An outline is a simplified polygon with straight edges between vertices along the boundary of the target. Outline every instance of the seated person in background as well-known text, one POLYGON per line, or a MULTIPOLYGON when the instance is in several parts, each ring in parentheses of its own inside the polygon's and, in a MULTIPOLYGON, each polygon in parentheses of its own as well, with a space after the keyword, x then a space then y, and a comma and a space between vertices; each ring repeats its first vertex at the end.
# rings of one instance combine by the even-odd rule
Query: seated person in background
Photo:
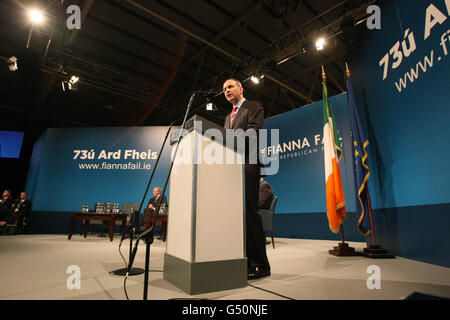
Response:
MULTIPOLYGON (((142 223, 144 225, 148 224, 147 223, 148 217, 150 214, 154 214, 160 202, 161 202, 161 205, 164 204, 167 206, 167 200, 166 196, 162 195, 161 194, 161 188, 156 186, 153 190, 153 197, 150 199, 147 207, 144 211, 142 223)), ((162 240, 165 241, 167 229, 167 223, 162 221, 161 226, 161 236, 157 238, 162 240)))
POLYGON ((0 200, 0 207, 4 207, 10 209, 12 208, 13 200, 11 195, 11 191, 9 189, 5 189, 2 194, 2 196, 0 200))
POLYGON ((12 208, 13 204, 13 200, 11 196, 11 191, 7 189, 2 193, 2 196, 0 200, 0 226, 2 226, 8 223, 13 223, 15 222, 10 220, 15 217, 11 215, 14 213, 13 212, 12 208))
POLYGON ((271 185, 261 177, 260 180, 259 196, 258 205, 258 209, 269 209, 271 203, 273 198, 273 189, 271 185))
POLYGON ((31 202, 27 197, 27 193, 23 191, 20 195, 20 199, 16 200, 14 207, 14 212, 17 216, 17 223, 18 227, 21 232, 25 231, 28 227, 30 215, 31 207, 31 202))

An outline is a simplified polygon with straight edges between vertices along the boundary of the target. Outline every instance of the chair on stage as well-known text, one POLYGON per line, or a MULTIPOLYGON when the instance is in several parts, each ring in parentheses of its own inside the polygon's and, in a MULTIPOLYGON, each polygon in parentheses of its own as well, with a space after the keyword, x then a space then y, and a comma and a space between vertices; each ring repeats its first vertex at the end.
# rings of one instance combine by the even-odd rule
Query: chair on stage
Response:
MULTIPOLYGON (((140 223, 140 215, 139 211, 140 203, 123 203, 121 212, 124 214, 128 214, 127 221, 127 227, 129 227, 132 225, 136 226, 135 227, 135 233, 139 233, 140 223)), ((116 221, 116 225, 117 225, 122 223, 120 221, 116 221)))
POLYGON ((272 242, 273 248, 275 248, 274 241, 273 224, 275 209, 277 203, 278 197, 274 196, 272 200, 270 205, 268 209, 258 209, 258 213, 261 215, 263 227, 263 231, 265 232, 269 232, 271 235, 272 242))
POLYGON ((19 220, 17 216, 18 215, 12 214, 11 216, 6 219, 6 224, 0 227, 0 234, 3 235, 12 235, 19 234, 21 229, 19 227, 19 220))

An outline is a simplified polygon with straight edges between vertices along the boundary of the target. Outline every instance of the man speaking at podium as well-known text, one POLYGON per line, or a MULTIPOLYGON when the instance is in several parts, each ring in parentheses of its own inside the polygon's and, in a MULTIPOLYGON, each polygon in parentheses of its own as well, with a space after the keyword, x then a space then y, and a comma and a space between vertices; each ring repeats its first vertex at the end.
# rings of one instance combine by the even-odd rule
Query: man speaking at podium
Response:
MULTIPOLYGON (((245 186, 246 220, 246 250, 248 262, 248 279, 255 279, 270 276, 270 265, 266 254, 265 235, 263 231, 262 222, 261 218, 257 212, 257 208, 259 193, 260 167, 259 161, 255 164, 249 164, 249 152, 259 152, 257 146, 253 146, 246 143, 245 170, 245 186)), ((264 110, 260 102, 256 101, 248 101, 243 96, 243 88, 240 82, 236 79, 230 78, 224 82, 223 88, 226 99, 233 105, 233 109, 231 113, 227 115, 224 125, 225 129, 241 129, 245 131, 252 129, 256 130, 256 134, 262 128, 264 119, 264 110)), ((258 160, 258 153, 255 156, 258 160)))

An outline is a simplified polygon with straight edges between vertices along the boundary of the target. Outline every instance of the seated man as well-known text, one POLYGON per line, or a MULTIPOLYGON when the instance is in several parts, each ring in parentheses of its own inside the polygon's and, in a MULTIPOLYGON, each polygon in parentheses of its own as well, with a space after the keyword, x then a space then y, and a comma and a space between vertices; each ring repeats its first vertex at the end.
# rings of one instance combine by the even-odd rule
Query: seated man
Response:
POLYGON ((14 219, 12 207, 13 207, 13 200, 11 196, 11 191, 7 189, 4 191, 0 200, 0 226, 6 225, 7 224, 14 223, 14 219))
MULTIPOLYGON (((147 224, 148 217, 150 214, 154 214, 160 202, 162 206, 164 204, 167 208, 167 200, 166 196, 162 195, 161 194, 161 188, 156 186, 153 190, 153 196, 149 201, 148 205, 146 209, 144 209, 144 213, 142 219, 142 224, 145 225, 147 224)), ((165 241, 167 229, 167 223, 162 221, 161 226, 161 236, 157 238, 162 240, 165 241)))
POLYGON ((260 180, 259 196, 258 203, 258 209, 269 209, 271 203, 273 198, 273 189, 271 185, 261 177, 260 180))
POLYGON ((17 224, 20 231, 21 232, 26 231, 28 228, 30 216, 31 206, 31 202, 27 197, 27 193, 23 191, 20 195, 20 199, 17 200, 15 204, 14 212, 17 216, 17 224))

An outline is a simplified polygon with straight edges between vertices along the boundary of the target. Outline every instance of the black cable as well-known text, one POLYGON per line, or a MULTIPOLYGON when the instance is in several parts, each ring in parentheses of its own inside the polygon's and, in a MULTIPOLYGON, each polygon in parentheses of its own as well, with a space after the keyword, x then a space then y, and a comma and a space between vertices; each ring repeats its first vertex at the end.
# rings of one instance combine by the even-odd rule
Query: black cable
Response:
MULTIPOLYGON (((126 281, 128 277, 128 271, 126 275, 125 274, 124 285, 124 292, 127 300, 129 300, 129 298, 127 294, 126 285, 126 281)), ((148 270, 151 272, 163 272, 163 270, 148 270)))
POLYGON ((126 282, 128 277, 129 272, 127 272, 124 279, 124 289, 125 295, 127 300, 129 300, 129 298, 127 294, 126 286, 126 282))
POLYGON ((297 300, 286 296, 284 296, 275 292, 265 289, 252 285, 248 283, 247 284, 247 285, 256 289, 258 289, 275 295, 289 300, 297 300))
POLYGON ((119 253, 123 260, 125 264, 125 268, 129 267, 128 266, 128 264, 126 260, 123 256, 121 252, 121 245, 122 241, 119 245, 119 253))

